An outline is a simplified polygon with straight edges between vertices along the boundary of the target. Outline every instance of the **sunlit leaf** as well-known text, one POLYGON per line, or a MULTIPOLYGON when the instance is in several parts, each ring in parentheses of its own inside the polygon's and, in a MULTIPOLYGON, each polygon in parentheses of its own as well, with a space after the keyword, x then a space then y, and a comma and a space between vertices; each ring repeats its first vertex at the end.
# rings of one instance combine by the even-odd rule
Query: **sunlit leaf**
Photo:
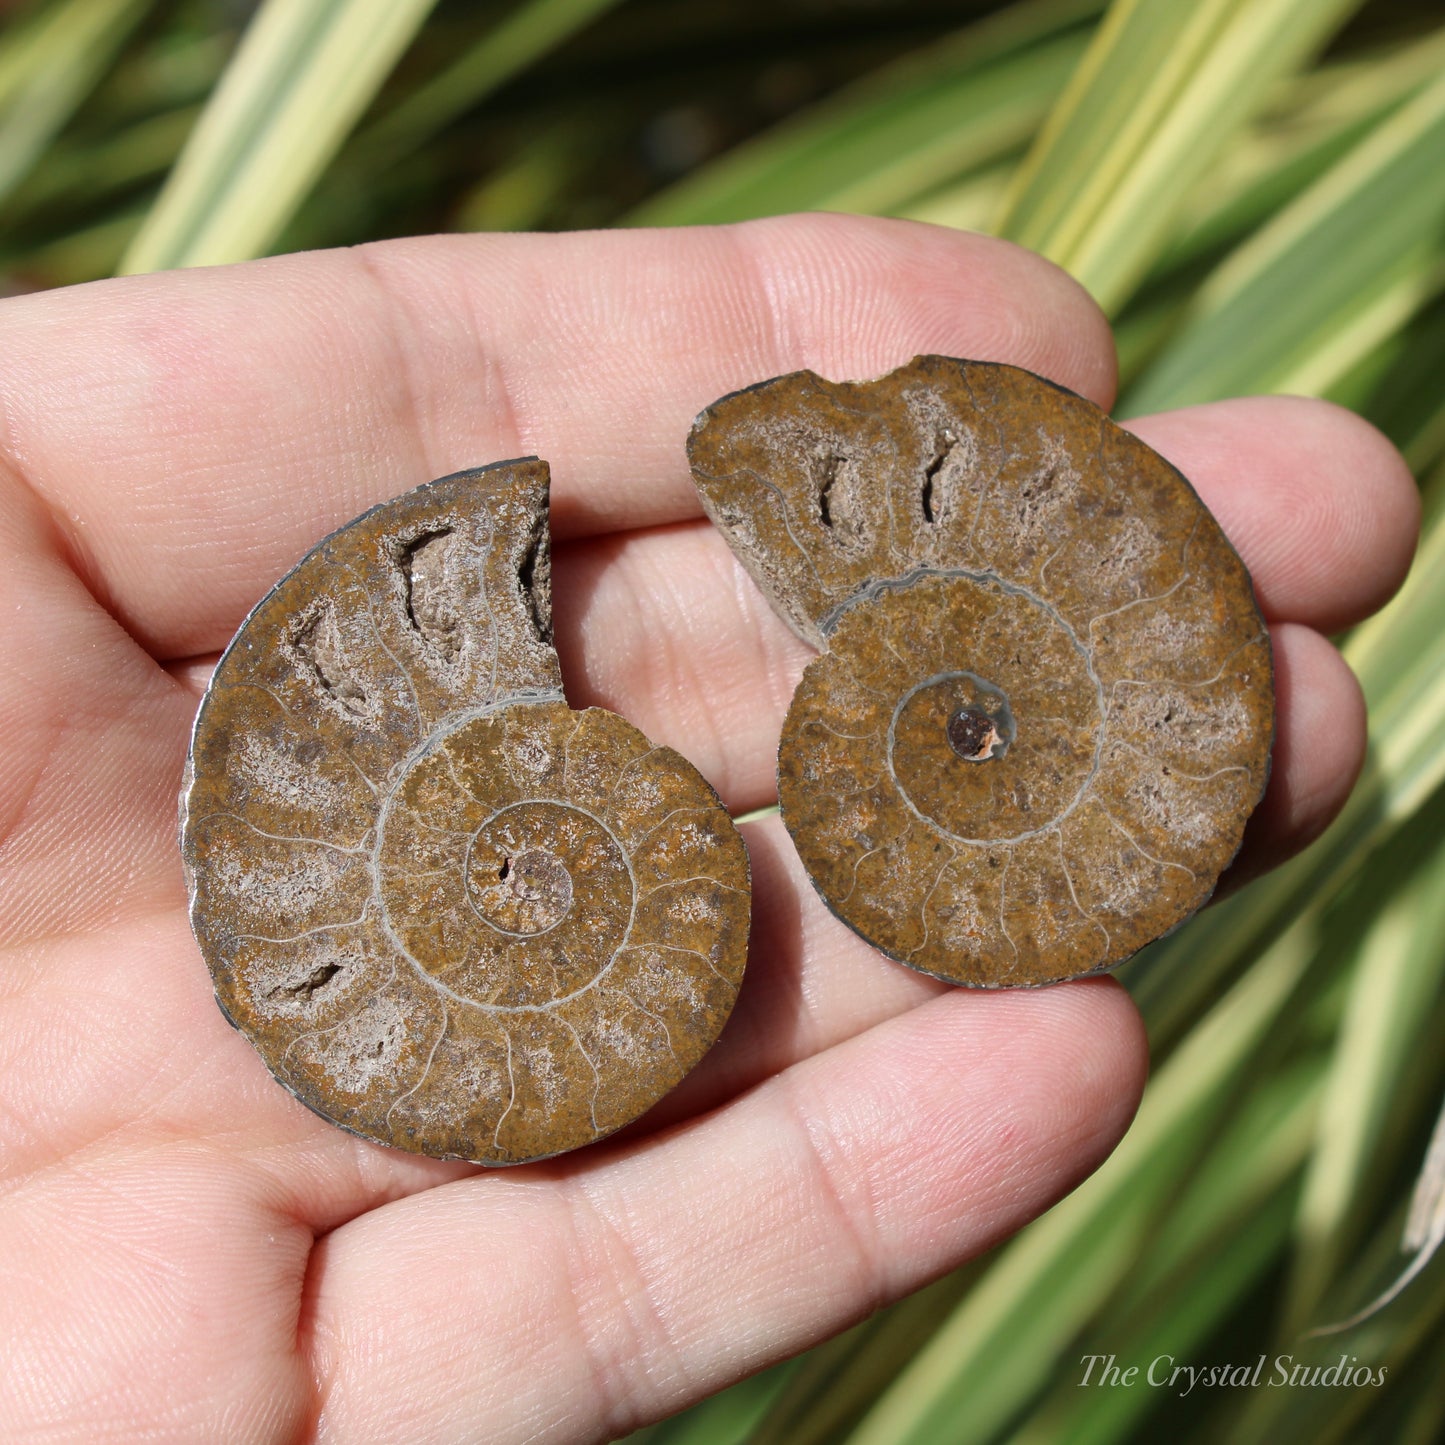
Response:
POLYGON ((1130 411, 1149 411, 1252 391, 1323 392, 1388 336, 1397 331, 1441 288, 1445 237, 1445 80, 1444 76, 1408 104, 1387 117, 1358 146, 1228 259, 1201 290, 1188 325, 1127 398, 1130 411))
POLYGON ((1148 0, 1117 0, 1016 179, 996 229, 1058 262, 1083 282, 1108 310, 1118 310, 1161 250, 1190 186, 1207 172, 1231 138, 1264 102, 1273 83, 1316 52, 1356 7, 1360 0, 1148 0))
POLYGON ((250 25, 235 58, 195 128, 156 205, 126 253, 120 269, 135 272, 241 260, 264 253, 316 181, 430 11, 435 0, 266 0, 250 25))

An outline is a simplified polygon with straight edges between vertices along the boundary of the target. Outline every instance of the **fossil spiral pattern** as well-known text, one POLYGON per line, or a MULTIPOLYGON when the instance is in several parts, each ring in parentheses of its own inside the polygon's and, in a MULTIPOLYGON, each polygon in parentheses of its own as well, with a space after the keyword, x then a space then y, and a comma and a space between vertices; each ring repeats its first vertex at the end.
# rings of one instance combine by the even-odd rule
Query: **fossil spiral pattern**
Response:
POLYGON ((788 712, 778 761, 781 814, 819 892, 835 913, 888 956, 949 981, 982 986, 1039 985, 1108 968, 1178 924, 1207 900, 1266 783, 1273 724, 1272 653, 1245 568, 1192 488, 1170 465, 1087 401, 1015 367, 925 356, 875 382, 834 384, 802 371, 723 398, 698 417, 688 450, 705 507, 778 612, 822 653, 808 665, 788 712))
POLYGON ((254 610, 219 663, 197 718, 182 799, 182 841, 195 931, 225 1014, 251 1039, 273 1074, 305 1104, 354 1133, 415 1152, 500 1165, 544 1157, 590 1142, 635 1118, 682 1078, 716 1038, 732 1007, 746 956, 750 880, 746 850, 717 796, 691 765, 610 712, 567 708, 551 638, 547 465, 531 458, 442 479, 373 510, 318 545, 254 610))

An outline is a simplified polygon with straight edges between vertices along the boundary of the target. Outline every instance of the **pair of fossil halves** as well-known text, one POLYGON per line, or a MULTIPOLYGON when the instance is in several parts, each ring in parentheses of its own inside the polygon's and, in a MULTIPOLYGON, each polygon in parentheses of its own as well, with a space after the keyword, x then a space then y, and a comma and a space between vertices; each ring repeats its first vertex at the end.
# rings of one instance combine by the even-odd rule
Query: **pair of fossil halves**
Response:
MULTIPOLYGON (((641 1115, 693 1067, 722 1031, 742 980, 749 936, 748 852, 717 794, 684 758, 604 709, 569 709, 552 640, 547 464, 528 458, 449 476, 376 507, 317 545, 255 608, 218 664, 195 725, 182 799, 182 844, 194 929, 223 1010, 295 1097, 344 1129, 405 1150, 496 1165, 535 1160, 594 1141, 641 1115)), ((722 398, 697 419, 688 450, 703 505, 776 610, 815 648, 784 724, 778 770, 781 814, 820 894, 836 915, 890 958, 951 982, 986 987, 1045 984, 1109 968, 1175 926, 1207 900, 1266 784, 1273 720, 1270 647, 1245 568, 1185 479, 1092 404, 1018 368, 926 356, 874 382, 835 384, 801 371, 722 398)))

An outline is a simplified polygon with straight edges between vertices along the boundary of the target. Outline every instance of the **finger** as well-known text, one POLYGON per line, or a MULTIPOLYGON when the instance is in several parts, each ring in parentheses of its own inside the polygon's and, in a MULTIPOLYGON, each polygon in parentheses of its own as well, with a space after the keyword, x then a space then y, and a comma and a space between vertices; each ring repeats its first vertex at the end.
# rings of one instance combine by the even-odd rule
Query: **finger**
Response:
POLYGON ((1334 631, 1354 623, 1380 607, 1404 580, 1417 541, 1420 511, 1418 489, 1399 451, 1367 421, 1338 406, 1302 398, 1256 397, 1215 403, 1131 421, 1128 427, 1175 464, 1195 486, 1249 567, 1260 603, 1268 619, 1302 622, 1322 631, 1334 631))
POLYGON ((1057 1198, 1109 1153, 1134 1111, 1145 1070, 1142 1028, 1122 989, 1095 981, 1022 996, 951 994, 796 1068, 690 1128, 595 1156, 570 1176, 555 1165, 446 1186, 366 1215, 321 1241, 314 1256, 301 1340, 310 1347, 327 1429, 339 1438, 445 1440, 485 1431, 488 1439, 615 1438, 829 1335, 995 1243, 1057 1198))
POLYGON ((12 456, 53 510, 90 585, 154 654, 171 659, 219 649, 260 593, 316 539, 375 502, 449 471, 532 452, 553 463, 557 527, 564 535, 649 525, 697 513, 682 450, 693 415, 721 393, 800 366, 847 378, 880 373, 924 349, 1019 363, 1107 403, 1114 380, 1112 342, 1101 314, 1081 289, 1050 264, 1005 243, 919 224, 804 215, 723 228, 545 236, 440 237, 289 257, 240 267, 135 278, 7 301, 0 316, 6 361, 0 391, 12 456))

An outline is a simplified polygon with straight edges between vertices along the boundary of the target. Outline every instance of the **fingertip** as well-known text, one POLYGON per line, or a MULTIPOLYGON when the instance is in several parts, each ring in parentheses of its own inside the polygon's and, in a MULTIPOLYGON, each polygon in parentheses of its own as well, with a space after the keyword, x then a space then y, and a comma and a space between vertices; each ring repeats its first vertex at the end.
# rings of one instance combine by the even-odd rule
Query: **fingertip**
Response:
POLYGON ((1198 490, 1249 568, 1262 609, 1271 620, 1290 620, 1330 633, 1352 624, 1382 606, 1405 579, 1418 538, 1420 506, 1417 486, 1399 452, 1378 429, 1348 409, 1315 398, 1269 396, 1232 399, 1131 421, 1129 427, 1176 465, 1198 490))
MULTIPOLYGON (((1113 977, 1101 976, 1071 981, 1040 990, 1013 991, 998 996, 1021 1013, 1015 1026, 1037 1068, 1038 1107, 1054 1138, 1056 1154, 1067 1166, 1058 1192, 1062 1194, 1097 1168, 1124 1136, 1138 1108, 1149 1072, 1148 1042, 1142 1018, 1130 995, 1113 977)), ((1015 1077, 1027 1077, 1027 1065, 1015 1068, 1015 1077)))
POLYGON ((1278 724, 1269 805, 1275 821, 1296 852, 1320 835, 1344 804, 1360 772, 1365 757, 1368 723, 1366 701, 1357 678, 1334 646, 1314 629, 1286 623, 1273 631, 1278 724))
POLYGON ((1310 606, 1290 605, 1282 599, 1272 612, 1329 633, 1349 625, 1383 606, 1404 581, 1419 537, 1420 503, 1417 485, 1400 453, 1383 433, 1359 415, 1330 401, 1302 397, 1278 397, 1240 403, 1281 440, 1272 461, 1275 515, 1288 523, 1258 534, 1251 545, 1261 553, 1261 571, 1285 579, 1295 595, 1310 598, 1310 606))
POLYGON ((1269 787, 1246 829, 1243 844, 1220 889, 1221 895, 1288 859, 1319 837, 1343 808, 1364 763, 1368 729, 1367 706, 1358 680, 1335 647, 1315 630, 1298 624, 1276 624, 1271 630, 1275 669, 1276 725, 1269 787))
POLYGON ((1376 611, 1392 598, 1406 578, 1418 544, 1421 520, 1421 501, 1418 485, 1403 456, 1386 435, 1366 419, 1336 403, 1306 398, 1283 398, 1314 419, 1314 444, 1307 463, 1354 483, 1336 488, 1335 506, 1340 544, 1347 553, 1367 561, 1361 568, 1355 605, 1348 610, 1319 618, 1314 625, 1325 631, 1334 631, 1376 611))

